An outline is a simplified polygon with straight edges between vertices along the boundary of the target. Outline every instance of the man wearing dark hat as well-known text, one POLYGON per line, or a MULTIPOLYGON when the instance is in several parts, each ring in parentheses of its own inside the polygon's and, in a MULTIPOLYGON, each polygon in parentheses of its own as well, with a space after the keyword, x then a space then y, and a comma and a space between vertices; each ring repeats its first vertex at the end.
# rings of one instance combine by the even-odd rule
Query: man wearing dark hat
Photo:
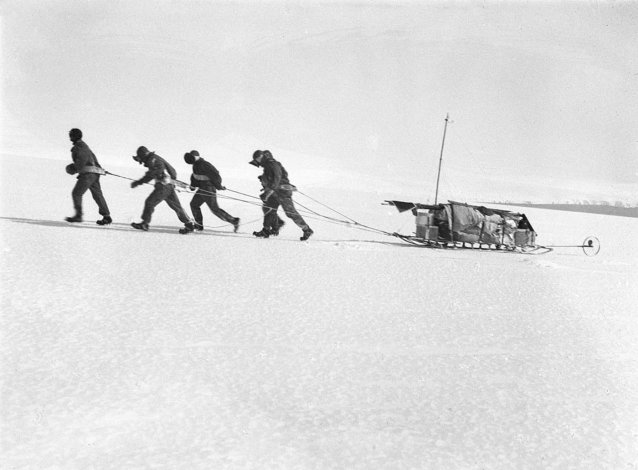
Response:
POLYGON ((73 163, 66 166, 66 171, 70 174, 78 174, 77 181, 72 193, 72 198, 75 211, 75 215, 71 217, 67 217, 65 221, 73 223, 82 222, 83 218, 82 199, 85 192, 89 189, 92 196, 98 207, 99 213, 103 218, 95 223, 99 225, 107 225, 112 223, 108 206, 103 195, 99 179, 105 172, 100 165, 95 155, 88 146, 82 139, 83 135, 80 129, 74 128, 69 131, 69 137, 73 144, 71 151, 73 163))
POLYGON ((134 188, 142 184, 155 180, 154 191, 147 197, 142 215, 142 223, 131 223, 134 228, 147 231, 155 208, 161 201, 166 201, 170 208, 174 210, 180 221, 184 223, 185 227, 179 230, 179 233, 186 234, 194 231, 194 226, 193 222, 183 209, 176 193, 174 181, 177 175, 175 169, 161 157, 150 151, 145 146, 140 146, 137 150, 136 155, 131 157, 140 164, 144 164, 148 169, 144 176, 140 179, 132 182, 130 187, 134 188))
POLYGON ((303 233, 300 240, 307 240, 314 232, 306 223, 302 217, 295 208, 292 199, 292 192, 297 188, 289 182, 287 171, 279 162, 275 160, 270 151, 266 150, 258 150, 253 153, 252 160, 248 163, 258 167, 263 167, 263 174, 261 179, 264 190, 262 197, 263 202, 270 210, 264 217, 264 221, 262 230, 253 234, 258 237, 267 238, 273 233, 272 228, 278 226, 276 211, 280 205, 287 216, 294 221, 296 225, 302 229, 303 233))
POLYGON ((216 191, 226 189, 222 184, 222 179, 217 169, 210 163, 202 158, 197 150, 193 150, 184 154, 184 159, 186 163, 192 165, 191 187, 198 189, 190 203, 191 211, 195 220, 195 230, 203 230, 203 217, 201 209, 202 204, 206 203, 214 215, 223 220, 233 225, 235 233, 238 231, 240 219, 232 216, 218 206, 216 191))

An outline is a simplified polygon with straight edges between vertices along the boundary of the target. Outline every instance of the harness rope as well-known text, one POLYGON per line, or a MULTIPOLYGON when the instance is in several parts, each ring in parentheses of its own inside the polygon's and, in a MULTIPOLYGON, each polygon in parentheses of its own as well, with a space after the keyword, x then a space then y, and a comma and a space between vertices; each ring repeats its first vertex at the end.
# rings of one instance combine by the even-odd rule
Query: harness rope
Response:
MULTIPOLYGON (((350 217, 298 190, 297 193, 349 220, 344 220, 333 217, 317 212, 298 202, 294 203, 302 209, 297 212, 301 212, 307 219, 322 221, 329 223, 356 228, 363 231, 382 234, 390 236, 396 236, 394 233, 379 229, 360 223, 350 217)), ((226 188, 227 191, 249 198, 254 199, 259 201, 247 200, 235 197, 220 194, 215 191, 210 191, 199 188, 192 190, 190 185, 179 180, 173 180, 176 184, 175 190, 178 192, 184 192, 189 194, 202 193, 206 195, 215 196, 225 199, 231 200, 262 207, 264 203, 258 196, 255 196, 231 189, 226 188)), ((132 181, 137 181, 136 179, 113 173, 105 170, 105 174, 132 181)), ((225 224, 218 226, 211 226, 205 225, 206 228, 220 228, 233 224, 225 224)), ((261 219, 256 219, 246 223, 254 223, 261 219)), ((285 214, 290 218, 290 214, 284 210, 285 214)), ((274 210, 273 208, 268 208, 268 212, 274 210)), ((145 184, 153 184, 149 182, 145 184)))
MULTIPOLYGON (((350 217, 298 190, 299 194, 349 220, 344 220, 329 216, 315 211, 298 202, 294 203, 303 209, 297 211, 304 214, 306 218, 356 228, 360 230, 399 238, 404 241, 410 244, 423 246, 422 243, 413 241, 410 237, 394 232, 390 232, 369 226, 358 222, 350 217)), ((190 194, 201 193, 222 198, 259 206, 263 209, 264 201, 259 197, 226 188, 225 190, 253 200, 247 200, 235 197, 220 194, 215 191, 210 191, 199 188, 192 190, 190 185, 178 180, 172 180, 176 185, 175 190, 178 192, 185 192, 190 194)), ((531 249, 501 248, 503 252, 509 252, 513 251, 525 254, 543 254, 552 251, 555 246, 541 246, 540 245, 531 249)), ((595 254, 598 252, 600 245, 595 246, 591 240, 587 245, 588 238, 579 246, 589 255, 586 250, 591 249, 595 250, 595 254)), ((135 179, 116 174, 105 170, 105 175, 109 175, 132 181, 136 181, 135 179)), ((224 227, 233 224, 224 224, 219 226, 211 226, 205 225, 204 227, 211 229, 224 227)), ((247 223, 254 223, 261 219, 255 219, 247 223)), ((268 208, 268 212, 274 210, 273 208, 268 208)), ((287 216, 291 216, 284 210, 287 216)), ((452 247, 458 247, 454 243, 452 247)), ((144 184, 152 184, 148 182, 144 184)))

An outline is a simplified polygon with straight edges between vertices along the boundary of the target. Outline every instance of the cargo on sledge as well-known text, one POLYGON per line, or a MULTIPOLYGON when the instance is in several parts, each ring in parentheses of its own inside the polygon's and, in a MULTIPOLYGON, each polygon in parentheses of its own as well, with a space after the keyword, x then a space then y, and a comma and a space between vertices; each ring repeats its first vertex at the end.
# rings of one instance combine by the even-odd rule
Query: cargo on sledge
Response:
POLYGON ((411 210, 416 219, 416 229, 413 235, 391 234, 410 244, 436 248, 467 248, 510 251, 531 254, 542 254, 550 252, 556 247, 581 247, 586 255, 594 256, 600 251, 600 241, 595 237, 588 237, 579 245, 560 245, 546 246, 538 245, 536 241, 537 234, 526 215, 521 213, 452 201, 438 204, 439 185, 447 127, 450 121, 448 113, 445 119, 437 176, 435 196, 433 205, 395 200, 386 200, 385 204, 395 206, 401 213, 411 210))
POLYGON ((414 235, 394 235, 407 242, 434 247, 451 247, 474 248, 532 252, 540 249, 544 251, 549 249, 536 245, 536 233, 529 220, 525 214, 504 210, 451 201, 444 203, 433 205, 393 200, 386 200, 387 204, 394 206, 401 212, 411 211, 415 217, 416 230, 414 235))

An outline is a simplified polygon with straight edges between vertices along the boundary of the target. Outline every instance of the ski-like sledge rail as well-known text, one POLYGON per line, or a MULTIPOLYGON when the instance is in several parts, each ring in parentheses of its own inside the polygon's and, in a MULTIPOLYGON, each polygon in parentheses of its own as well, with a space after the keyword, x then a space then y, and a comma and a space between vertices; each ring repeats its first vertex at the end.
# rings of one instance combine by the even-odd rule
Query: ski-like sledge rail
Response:
POLYGON ((579 245, 540 245, 535 242, 537 234, 526 215, 521 213, 451 201, 435 205, 393 200, 387 200, 382 204, 396 207, 399 212, 411 211, 416 218, 416 235, 393 234, 409 244, 433 248, 461 248, 515 252, 526 254, 543 254, 551 252, 555 248, 581 248, 587 256, 595 256, 600 250, 600 241, 595 237, 589 236, 579 245))

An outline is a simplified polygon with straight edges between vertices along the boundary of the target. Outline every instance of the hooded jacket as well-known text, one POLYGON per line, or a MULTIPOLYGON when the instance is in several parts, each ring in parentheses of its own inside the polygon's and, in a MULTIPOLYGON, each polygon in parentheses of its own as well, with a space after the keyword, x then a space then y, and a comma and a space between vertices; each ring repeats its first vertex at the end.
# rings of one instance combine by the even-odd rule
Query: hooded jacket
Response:
POLYGON ((217 169, 209 162, 200 157, 192 164, 191 186, 197 187, 210 190, 213 189, 222 190, 222 179, 217 169))

